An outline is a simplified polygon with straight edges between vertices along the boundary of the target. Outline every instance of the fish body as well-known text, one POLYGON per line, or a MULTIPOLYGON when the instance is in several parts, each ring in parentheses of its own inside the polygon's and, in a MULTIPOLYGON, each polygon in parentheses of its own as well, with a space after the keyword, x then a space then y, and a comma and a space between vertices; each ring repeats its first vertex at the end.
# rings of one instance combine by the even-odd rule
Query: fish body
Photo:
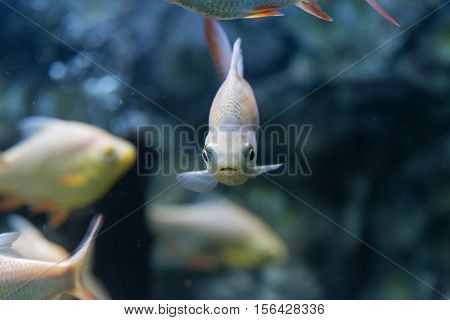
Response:
POLYGON ((6 233, 0 235, 0 299, 40 300, 41 299, 54 299, 60 297, 62 294, 67 293, 81 299, 93 299, 94 295, 84 286, 84 274, 88 268, 85 267, 89 264, 89 253, 102 221, 102 217, 97 217, 93 222, 89 232, 77 251, 72 257, 58 263, 28 259, 21 257, 17 257, 15 252, 10 249, 15 240, 19 237, 19 233, 6 233))
POLYGON ((221 1, 209 0, 168 0, 171 2, 189 10, 194 11, 210 18, 221 20, 226 20, 237 19, 247 17, 253 12, 267 8, 280 8, 298 2, 298 0, 225 0, 221 1))
MULTIPOLYGON (((18 232, 19 236, 15 242, 11 246, 12 251, 17 253, 21 257, 31 260, 44 261, 57 263, 68 259, 70 256, 69 252, 59 245, 50 241, 31 223, 21 216, 15 215, 9 215, 2 221, 8 232, 18 232)), ((92 292, 97 299, 108 300, 110 296, 104 287, 96 277, 88 269, 84 275, 84 283, 87 289, 92 292)))
MULTIPOLYGON (((275 10, 291 5, 295 5, 306 12, 326 21, 334 21, 329 15, 322 10, 317 0, 220 0, 166 0, 169 2, 210 18, 218 20, 228 20, 244 18, 260 18, 274 16, 283 16, 283 14, 275 10)), ((376 11, 392 24, 400 26, 379 4, 376 0, 366 0, 376 11)))
MULTIPOLYGON (((247 181, 256 164, 257 142, 257 130, 259 126, 259 115, 257 103, 252 89, 250 85, 243 77, 242 70, 242 66, 232 64, 232 68, 225 81, 220 88, 212 104, 209 117, 209 132, 205 141, 204 152, 206 155, 208 171, 213 174, 215 179, 220 182, 227 185, 239 185, 247 181), (253 156, 250 160, 250 152, 253 156)), ((240 53, 240 39, 235 44, 235 55, 240 53)), ((233 62, 238 64, 243 63, 235 57, 233 62)))
POLYGON ((55 227, 64 222, 68 214, 75 209, 87 207, 109 190, 112 186, 131 166, 135 162, 136 152, 134 146, 124 140, 114 136, 99 128, 78 122, 68 121, 46 118, 33 117, 25 120, 22 126, 25 131, 30 131, 30 137, 0 155, 0 211, 12 210, 23 205, 29 205, 32 211, 36 213, 49 213, 49 223, 55 227))
POLYGON ((208 170, 182 173, 177 176, 178 182, 183 186, 193 191, 200 192, 205 192, 214 188, 218 182, 226 185, 233 186, 245 183, 250 177, 254 177, 263 173, 277 169, 282 165, 257 166, 257 132, 259 125, 259 114, 256 99, 250 84, 244 79, 244 71, 243 58, 241 50, 241 40, 237 39, 233 47, 232 53, 228 53, 230 46, 227 38, 218 23, 209 19, 205 19, 205 33, 211 53, 216 64, 220 69, 218 74, 223 74, 223 67, 229 67, 227 75, 215 97, 210 110, 209 121, 209 131, 201 154, 208 170), (222 61, 231 57, 231 61, 222 61))
POLYGON ((224 266, 242 268, 254 268, 269 264, 280 264, 284 262, 287 256, 287 250, 282 240, 272 231, 270 227, 255 214, 227 200, 220 200, 188 205, 158 205, 149 208, 148 217, 152 229, 158 236, 158 253, 160 260, 170 261, 181 266, 199 270, 209 270, 224 266))

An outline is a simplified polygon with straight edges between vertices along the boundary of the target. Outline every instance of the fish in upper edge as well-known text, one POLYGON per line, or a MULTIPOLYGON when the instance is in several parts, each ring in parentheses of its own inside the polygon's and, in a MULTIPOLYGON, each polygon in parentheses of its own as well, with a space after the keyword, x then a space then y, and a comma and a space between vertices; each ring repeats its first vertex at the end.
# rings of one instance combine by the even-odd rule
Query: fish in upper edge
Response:
POLYGON ((95 238, 101 226, 102 221, 102 217, 98 216, 92 221, 91 226, 85 238, 74 255, 67 259, 56 263, 22 258, 10 248, 20 235, 18 232, 0 234, 0 299, 30 300, 53 299, 59 298, 62 294, 66 293, 80 299, 86 299, 91 300, 96 298, 92 292, 85 287, 84 280, 85 274, 89 269, 89 260, 91 248, 93 247, 95 238))
MULTIPOLYGON (((63 247, 46 239, 39 229, 37 229, 34 225, 24 218, 18 215, 7 215, 5 222, 10 231, 18 232, 19 236, 16 241, 12 244, 11 249, 22 257, 27 259, 54 262, 59 262, 68 259, 70 255, 63 247)), ((86 287, 92 292, 97 299, 105 300, 109 300, 110 296, 104 287, 94 275, 88 270, 86 270, 84 278, 86 287)))
MULTIPOLYGON (((203 15, 218 20, 227 20, 243 18, 260 18, 274 16, 284 16, 277 9, 290 5, 294 5, 310 14, 327 21, 334 21, 329 15, 322 10, 317 0, 221 0, 166 0, 169 2, 203 15)), ((395 26, 399 26, 396 20, 391 17, 379 4, 376 0, 366 0, 378 13, 395 26)))
POLYGON ((252 88, 243 76, 243 59, 241 49, 241 40, 237 39, 230 55, 229 42, 217 21, 207 19, 205 25, 205 31, 210 49, 214 48, 211 53, 220 73, 222 68, 229 66, 227 77, 216 95, 211 107, 209 119, 209 130, 202 153, 202 157, 208 170, 181 173, 177 176, 177 180, 183 187, 196 192, 206 192, 215 188, 218 182, 231 186, 243 184, 250 178, 280 168, 283 164, 256 166, 257 154, 257 130, 259 126, 259 115, 258 108, 252 88), (231 54, 231 62, 227 60, 231 54), (214 44, 209 41, 215 39, 214 44))
POLYGON ((186 267, 196 271, 207 271, 226 266, 230 267, 251 269, 267 265, 282 265, 287 259, 288 251, 284 242, 270 227, 270 226, 255 214, 244 208, 226 199, 215 201, 211 200, 193 204, 175 205, 154 205, 148 207, 147 217, 151 227, 158 237, 156 253, 156 258, 165 266, 169 263, 174 266, 186 267))
POLYGON ((136 151, 134 146, 126 140, 116 137, 102 129, 83 123, 43 117, 30 117, 21 121, 20 128, 28 138, 4 152, 0 154, 0 211, 6 211, 13 210, 24 205, 28 205, 34 213, 47 213, 49 217, 49 224, 55 228, 65 221, 68 215, 72 210, 87 207, 106 193, 121 176, 132 166, 136 158, 136 151))

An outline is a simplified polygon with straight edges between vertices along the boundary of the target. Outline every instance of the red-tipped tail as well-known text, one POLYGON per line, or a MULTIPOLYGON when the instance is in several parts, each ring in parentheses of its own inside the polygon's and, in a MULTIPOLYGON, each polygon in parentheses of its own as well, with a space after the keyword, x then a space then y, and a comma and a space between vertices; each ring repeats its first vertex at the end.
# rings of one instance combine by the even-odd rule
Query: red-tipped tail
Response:
POLYGON ((213 61, 220 78, 220 80, 224 80, 226 77, 230 68, 231 59, 232 55, 232 50, 231 45, 225 32, 221 26, 217 21, 205 17, 204 24, 204 32, 208 47, 210 55, 213 61))
POLYGON ((385 11, 379 4, 376 0, 366 0, 377 12, 392 24, 398 27, 400 27, 400 24, 385 11))

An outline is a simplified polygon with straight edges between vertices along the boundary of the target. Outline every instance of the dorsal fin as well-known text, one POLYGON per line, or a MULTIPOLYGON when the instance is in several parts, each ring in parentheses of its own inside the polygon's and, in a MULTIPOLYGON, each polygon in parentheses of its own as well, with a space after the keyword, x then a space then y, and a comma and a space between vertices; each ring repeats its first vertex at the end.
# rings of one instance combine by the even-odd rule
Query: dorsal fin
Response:
POLYGON ((11 254, 11 247, 13 243, 17 240, 20 235, 20 233, 16 232, 9 232, 11 233, 6 233, 0 234, 0 255, 9 255, 10 252, 11 254))
POLYGON ((23 119, 19 122, 19 130, 23 137, 28 137, 32 135, 50 125, 61 122, 62 120, 54 118, 42 116, 30 116, 32 117, 27 117, 23 119))
POLYGON ((231 62, 229 74, 234 74, 242 78, 244 77, 244 69, 242 52, 241 47, 241 40, 239 37, 235 42, 233 47, 232 60, 231 62))
POLYGON ((232 50, 231 45, 227 36, 224 30, 218 22, 209 18, 205 18, 204 23, 204 31, 210 55, 212 59, 221 80, 225 79, 229 70, 232 57, 232 50))

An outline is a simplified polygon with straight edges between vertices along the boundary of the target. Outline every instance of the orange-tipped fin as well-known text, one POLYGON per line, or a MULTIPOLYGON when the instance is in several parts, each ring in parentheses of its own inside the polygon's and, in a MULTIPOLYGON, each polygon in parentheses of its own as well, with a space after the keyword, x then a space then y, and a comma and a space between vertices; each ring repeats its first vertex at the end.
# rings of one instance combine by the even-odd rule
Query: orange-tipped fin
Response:
POLYGON ((243 18, 251 19, 256 18, 273 17, 277 17, 284 16, 284 14, 278 11, 271 9, 273 7, 262 7, 264 8, 259 8, 249 13, 250 14, 246 16, 243 18))
POLYGON ((377 12, 392 24, 398 27, 400 27, 400 24, 385 11, 379 4, 376 0, 366 0, 377 12))
POLYGON ((67 214, 63 212, 59 211, 48 211, 48 223, 51 228, 54 229, 58 228, 61 225, 65 222, 67 218, 67 214))
POLYGON ((295 4, 295 5, 306 12, 320 19, 327 21, 332 22, 333 20, 328 14, 324 12, 318 4, 316 0, 302 0, 295 4))

